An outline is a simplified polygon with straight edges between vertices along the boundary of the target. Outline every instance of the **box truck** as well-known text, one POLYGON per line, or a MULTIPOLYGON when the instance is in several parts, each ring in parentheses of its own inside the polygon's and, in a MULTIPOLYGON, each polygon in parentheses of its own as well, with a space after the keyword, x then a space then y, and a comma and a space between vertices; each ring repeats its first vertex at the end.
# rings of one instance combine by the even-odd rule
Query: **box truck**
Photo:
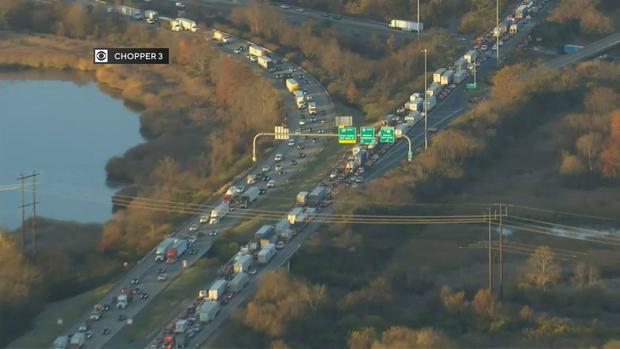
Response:
POLYGON ((239 256, 233 265, 233 271, 236 273, 247 272, 249 269, 252 263, 253 258, 251 255, 247 254, 242 254, 244 255, 239 256))
POLYGON ((444 73, 446 70, 445 68, 441 68, 439 69, 433 73, 433 82, 436 83, 441 83, 441 77, 444 73))
POLYGON ((448 85, 452 84, 453 80, 454 71, 452 70, 448 70, 444 72, 441 77, 441 85, 448 85))
POLYGON ((249 280, 249 275, 244 272, 239 272, 241 273, 237 273, 229 283, 229 288, 231 292, 237 293, 239 292, 245 287, 249 280))
POLYGON ((248 49, 248 53, 251 55, 258 57, 262 57, 267 55, 268 53, 269 52, 265 49, 264 48, 253 45, 250 45, 248 49))
POLYGON ((295 79, 289 78, 291 79, 286 79, 286 86, 289 92, 292 92, 299 89, 299 85, 297 81, 295 79))
POLYGON ((229 211, 229 203, 227 202, 222 202, 211 211, 209 224, 218 224, 221 220, 229 211))
POLYGON ((220 311, 220 305, 218 302, 214 302, 209 300, 205 300, 199 307, 199 321, 204 322, 209 322, 213 320, 220 311))
POLYGON ((270 243, 261 248, 261 249, 258 253, 258 263, 261 264, 267 264, 275 254, 276 250, 275 245, 270 243))
POLYGON ((298 109, 302 109, 305 108, 305 97, 302 91, 296 90, 293 92, 295 98, 296 104, 298 109))
POLYGON ((223 43, 228 43, 229 41, 229 37, 225 34, 217 30, 214 30, 212 35, 213 39, 223 43))
POLYGON ((209 289, 208 292, 208 296, 207 298, 212 301, 216 301, 220 299, 223 295, 226 290, 226 280, 222 279, 220 279, 215 281, 209 289))
POLYGON ((266 69, 268 69, 272 67, 273 66, 273 62, 271 58, 263 56, 259 56, 258 55, 257 60, 258 65, 266 69))
POLYGON ((185 18, 177 18, 177 20, 181 26, 182 29, 185 30, 193 32, 196 32, 197 30, 197 25, 195 21, 185 18))

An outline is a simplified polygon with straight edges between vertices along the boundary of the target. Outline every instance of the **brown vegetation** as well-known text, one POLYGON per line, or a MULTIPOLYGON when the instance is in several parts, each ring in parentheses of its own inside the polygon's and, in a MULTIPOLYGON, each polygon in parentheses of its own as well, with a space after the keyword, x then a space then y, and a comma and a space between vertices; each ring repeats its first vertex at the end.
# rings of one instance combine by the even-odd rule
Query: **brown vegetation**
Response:
POLYGON ((565 23, 572 21, 577 21, 580 25, 580 29, 586 33, 606 33, 613 30, 613 24, 611 19, 599 10, 601 1, 599 0, 561 0, 560 4, 556 7, 553 10, 549 16, 548 19, 554 22, 565 23))

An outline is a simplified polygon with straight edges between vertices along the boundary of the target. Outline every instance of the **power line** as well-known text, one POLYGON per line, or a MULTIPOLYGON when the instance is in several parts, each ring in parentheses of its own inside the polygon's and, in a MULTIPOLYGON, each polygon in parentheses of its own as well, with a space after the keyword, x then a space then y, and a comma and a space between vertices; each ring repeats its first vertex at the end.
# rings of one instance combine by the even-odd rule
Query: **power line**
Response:
POLYGON ((572 212, 556 210, 552 209, 540 208, 524 205, 512 204, 507 204, 508 206, 522 209, 543 212, 548 213, 552 213, 562 215, 593 219, 611 221, 620 222, 620 220, 616 218, 592 215, 580 214, 572 212))

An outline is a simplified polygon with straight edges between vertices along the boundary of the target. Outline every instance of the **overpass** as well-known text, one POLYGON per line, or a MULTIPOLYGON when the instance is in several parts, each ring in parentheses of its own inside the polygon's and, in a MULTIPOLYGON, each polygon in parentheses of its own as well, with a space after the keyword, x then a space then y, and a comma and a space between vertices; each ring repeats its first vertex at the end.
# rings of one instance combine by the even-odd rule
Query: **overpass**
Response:
POLYGON ((559 57, 547 62, 544 66, 554 69, 558 69, 566 65, 574 63, 578 61, 591 58, 597 56, 614 47, 620 43, 620 32, 617 32, 590 44, 581 50, 559 57))

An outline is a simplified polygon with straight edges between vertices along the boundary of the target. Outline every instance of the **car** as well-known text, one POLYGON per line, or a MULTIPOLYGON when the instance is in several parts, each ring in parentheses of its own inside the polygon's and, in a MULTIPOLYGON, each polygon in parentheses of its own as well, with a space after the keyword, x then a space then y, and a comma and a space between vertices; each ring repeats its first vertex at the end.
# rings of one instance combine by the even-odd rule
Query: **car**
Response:
POLYGON ((297 165, 297 161, 294 159, 293 159, 290 161, 291 165, 297 165))
POLYGON ((364 180, 365 179, 361 176, 357 176, 355 179, 355 182, 358 183, 362 183, 364 180))
POLYGON ((309 85, 310 84, 309 80, 304 80, 304 84, 309 85))
POLYGON ((281 171, 283 168, 283 166, 279 164, 275 166, 275 171, 281 171))
POLYGON ((141 299, 147 299, 149 296, 149 294, 147 293, 142 293, 140 296, 141 299))
POLYGON ((82 324, 84 325, 79 326, 78 331, 79 332, 83 333, 84 332, 88 331, 89 329, 89 325, 86 323, 82 324))
POLYGON ((262 172, 265 173, 270 171, 270 167, 267 165, 266 165, 262 167, 262 172))
POLYGON ((329 14, 326 12, 321 12, 321 17, 329 17, 329 14))
POLYGON ((158 276, 159 274, 163 274, 166 273, 166 268, 164 267, 160 267, 157 271, 158 276))
POLYGON ((193 326, 192 324, 191 330, 196 333, 200 332, 202 330, 202 326, 199 324, 194 324, 193 326))
POLYGON ((259 195, 264 195, 266 193, 266 189, 264 188, 260 188, 258 192, 259 195))
POLYGON ((298 12, 304 12, 304 9, 302 8, 296 8, 295 10, 298 12))
POLYGON ((195 336, 195 332, 191 330, 188 330, 186 333, 189 338, 193 338, 195 336))
POLYGON ((236 189, 236 193, 238 194, 242 194, 241 193, 245 192, 246 188, 245 190, 245 186, 241 185, 242 186, 238 186, 236 189))
POLYGON ((188 251, 188 255, 195 255, 197 254, 197 250, 193 249, 192 249, 188 251))
POLYGON ((257 272, 257 270, 253 268, 249 268, 248 270, 248 274, 253 275, 255 275, 257 272))
POLYGON ((198 225, 194 224, 191 224, 188 228, 188 229, 190 232, 194 232, 198 230, 198 225))
POLYGON ((289 138, 288 145, 290 146, 294 146, 295 144, 295 140, 291 138, 290 140, 289 138))
POLYGON ((331 172, 329 176, 330 180, 331 178, 332 180, 337 178, 338 174, 337 172, 331 172))
POLYGON ((315 137, 312 139, 312 143, 319 143, 319 138, 315 137))
POLYGON ((232 292, 226 292, 224 295, 224 299, 229 300, 229 301, 234 297, 234 293, 232 292))
POLYGON ((162 281, 162 282, 167 280, 167 274, 163 273, 165 274, 159 274, 157 277, 157 281, 162 281))
POLYGON ((305 89, 302 89, 302 93, 305 95, 307 95, 308 92, 307 89, 303 88, 305 89))
POLYGON ((313 101, 313 96, 311 95, 306 95, 306 99, 308 102, 313 101))
POLYGON ((117 319, 119 320, 117 321, 123 321, 127 319, 127 317, 123 314, 119 314, 117 319))
POLYGON ((267 184, 268 189, 269 188, 271 188, 275 187, 275 182, 274 180, 270 180, 267 184))
POLYGON ((298 155, 298 158, 303 159, 301 158, 306 158, 306 154, 302 152, 301 151, 298 155))
POLYGON ((281 171, 277 173, 277 175, 282 176, 286 176, 287 174, 287 172, 283 171, 281 171))
POLYGON ((111 330, 107 328, 104 328, 102 331, 102 335, 109 335, 111 332, 111 330))
POLYGON ((131 283, 129 284, 136 285, 140 283, 140 279, 139 278, 135 278, 131 280, 130 282, 131 283))
POLYGON ((276 73, 274 76, 274 78, 279 80, 280 79, 282 78, 280 74, 276 73))
POLYGON ((280 249, 284 248, 285 244, 286 243, 282 240, 278 240, 280 241, 277 241, 276 245, 276 249, 280 249))
POLYGON ((257 57, 253 55, 250 55, 249 58, 250 61, 255 62, 257 61, 257 57))
POLYGON ((295 130, 295 134, 299 134, 303 131, 299 128, 295 130))
POLYGON ((305 126, 305 121, 304 119, 300 119, 299 122, 299 126, 305 126))
POLYGON ((107 311, 106 312, 111 310, 111 306, 106 304, 107 305, 103 305, 103 311, 107 311))
POLYGON ((340 20, 342 17, 339 15, 335 15, 331 17, 336 20, 340 20))
POLYGON ((482 51, 486 51, 488 49, 487 45, 483 44, 484 45, 480 45, 482 46, 480 47, 482 51))
POLYGON ((263 179, 264 182, 267 182, 271 180, 271 177, 269 176, 264 176, 263 179))
POLYGON ((282 161, 283 159, 283 155, 279 153, 274 156, 274 161, 277 162, 282 161))
POLYGON ((196 243, 198 239, 198 237, 197 236, 193 236, 191 237, 190 237, 188 241, 189 245, 192 245, 196 243))
POLYGON ((291 8, 287 5, 283 4, 279 6, 281 7, 279 8, 283 9, 287 9, 291 8))
POLYGON ((302 143, 298 143, 297 145, 296 143, 296 148, 299 149, 304 149, 305 147, 306 146, 302 143))
POLYGON ((298 79, 301 79, 299 80, 304 79, 304 75, 303 74, 299 74, 301 75, 298 75, 298 79))
POLYGON ((317 131, 319 134, 325 134, 326 131, 323 129, 321 129, 317 131))
POLYGON ((86 339, 91 339, 94 335, 95 334, 91 331, 87 331, 85 334, 86 339))
POLYGON ((209 236, 217 236, 218 232, 219 231, 215 230, 211 232, 210 231, 209 236))
POLYGON ((241 48, 239 46, 238 48, 236 48, 232 51, 237 54, 238 54, 242 52, 241 48))
POLYGON ((317 122, 317 118, 315 117, 311 117, 309 120, 309 122, 313 123, 316 122, 317 122))

